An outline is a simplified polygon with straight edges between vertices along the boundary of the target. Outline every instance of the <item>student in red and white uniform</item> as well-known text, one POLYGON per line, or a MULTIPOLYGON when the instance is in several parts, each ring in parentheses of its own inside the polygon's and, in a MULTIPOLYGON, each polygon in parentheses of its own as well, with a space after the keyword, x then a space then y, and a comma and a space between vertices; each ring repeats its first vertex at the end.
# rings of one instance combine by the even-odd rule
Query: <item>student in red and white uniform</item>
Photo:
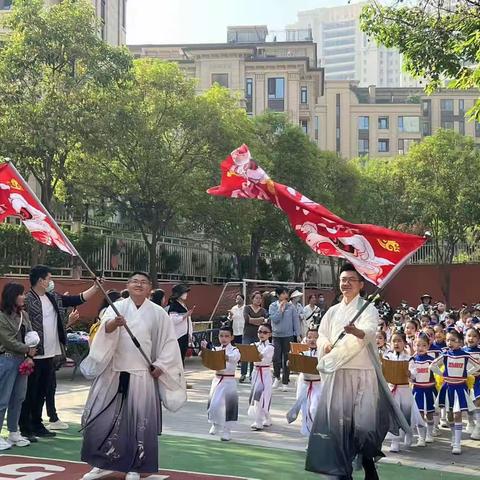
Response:
MULTIPOLYGON (((208 402, 208 420, 212 425, 209 432, 212 436, 221 431, 221 441, 229 441, 231 438, 231 428, 238 419, 238 397, 237 384, 235 378, 235 373, 237 365, 240 359, 240 351, 230 343, 233 341, 233 329, 228 326, 220 326, 218 341, 219 339, 220 346, 212 348, 217 351, 225 350, 226 368, 222 370, 216 371, 211 387, 208 402)), ((202 347, 206 349, 206 341, 202 341, 202 347)))
POLYGON ((461 454, 462 416, 462 411, 475 411, 475 406, 470 398, 467 386, 467 376, 473 374, 480 370, 480 364, 474 360, 470 354, 462 350, 463 335, 454 329, 448 332, 446 340, 447 344, 447 350, 432 363, 430 368, 433 373, 443 376, 444 382, 437 398, 437 405, 446 409, 452 434, 452 454, 461 454), (441 366, 445 369, 442 371, 441 366))
MULTIPOLYGON (((301 411, 302 417, 301 434, 309 438, 318 405, 319 398, 321 391, 321 378, 319 374, 316 375, 304 373, 300 373, 298 380, 298 385, 296 397, 296 402, 287 414, 287 421, 291 423, 296 420, 299 412, 301 411)), ((302 355, 317 358, 318 326, 310 325, 306 333, 305 343, 309 346, 309 350, 301 353, 302 355)))
POLYGON ((417 447, 424 447, 428 443, 433 443, 433 432, 434 422, 433 415, 435 411, 435 402, 437 393, 434 376, 430 370, 430 366, 435 358, 427 353, 430 345, 430 340, 425 333, 420 333, 415 343, 416 353, 410 360, 409 368, 413 390, 413 395, 417 406, 423 419, 427 425, 417 425, 418 435, 417 447))
MULTIPOLYGON (((469 411, 469 420, 466 432, 471 434, 471 438, 475 440, 480 440, 480 372, 478 372, 474 375, 475 379, 473 387, 470 392, 471 396, 476 408, 475 412, 471 413, 469 411)), ((466 333, 465 340, 466 345, 463 350, 469 354, 475 360, 480 364, 480 332, 474 328, 469 328, 466 333)))
POLYGON ((270 324, 263 324, 258 327, 258 335, 259 341, 254 344, 258 349, 260 356, 260 362, 254 362, 254 370, 249 400, 249 404, 248 415, 254 419, 250 429, 257 431, 263 430, 264 427, 268 427, 272 424, 270 415, 270 411, 272 394, 272 364, 274 352, 274 347, 270 342, 272 331, 270 324))

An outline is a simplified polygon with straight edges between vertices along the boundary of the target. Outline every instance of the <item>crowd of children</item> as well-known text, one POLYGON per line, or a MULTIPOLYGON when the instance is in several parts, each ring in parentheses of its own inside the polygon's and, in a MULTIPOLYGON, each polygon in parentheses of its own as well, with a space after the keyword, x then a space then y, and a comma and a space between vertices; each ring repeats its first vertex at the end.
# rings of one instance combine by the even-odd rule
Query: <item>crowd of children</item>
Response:
MULTIPOLYGON (((461 454, 462 419, 465 413, 467 422, 466 432, 475 440, 480 440, 480 320, 473 316, 473 310, 466 308, 456 314, 438 310, 433 306, 428 306, 429 295, 425 295, 417 309, 407 309, 405 305, 389 316, 380 310, 380 321, 376 339, 379 356, 392 362, 401 362, 406 371, 406 380, 389 384, 392 394, 412 428, 411 432, 400 432, 399 436, 389 435, 391 452, 399 452, 401 448, 410 446, 413 441, 412 433, 416 433, 415 447, 423 447, 433 442, 440 432, 439 427, 450 428, 452 434, 451 443, 453 454, 461 454)), ((210 435, 220 434, 223 441, 231 440, 231 427, 238 418, 238 394, 235 376, 241 352, 235 347, 232 327, 227 324, 220 327, 218 341, 220 345, 212 349, 217 350, 225 349, 226 368, 216 372, 211 387, 208 405, 208 419, 211 424, 210 435)), ((266 321, 257 328, 258 341, 254 343, 259 353, 259 361, 255 361, 249 398, 248 415, 252 419, 251 430, 259 431, 272 425, 270 414, 272 395, 272 363, 274 348, 271 342, 271 325, 266 321)), ((297 382, 296 401, 286 415, 290 424, 302 413, 301 435, 309 437, 321 391, 321 375, 299 373, 297 382)), ((317 356, 318 325, 312 324, 307 329, 303 342, 309 348, 301 354, 313 357, 317 356)), ((205 341, 201 347, 208 347, 205 341)))

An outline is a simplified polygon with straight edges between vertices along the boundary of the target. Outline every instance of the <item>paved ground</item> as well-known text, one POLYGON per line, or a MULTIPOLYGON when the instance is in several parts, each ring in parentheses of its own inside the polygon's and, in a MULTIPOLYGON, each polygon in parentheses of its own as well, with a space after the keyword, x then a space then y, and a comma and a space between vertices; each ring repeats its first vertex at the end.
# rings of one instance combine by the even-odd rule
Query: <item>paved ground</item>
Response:
MULTIPOLYGON (((249 427, 250 421, 246 414, 248 404, 249 384, 239 384, 240 404, 240 413, 239 422, 233 432, 233 442, 243 444, 286 449, 303 454, 306 442, 299 432, 299 421, 289 426, 285 419, 285 413, 293 403, 295 395, 294 383, 288 392, 274 391, 272 403, 272 412, 273 426, 262 432, 252 432, 249 427)), ((450 452, 450 432, 444 429, 440 438, 438 437, 433 445, 419 449, 411 448, 399 454, 391 454, 385 449, 387 457, 381 462, 405 465, 444 472, 468 474, 470 478, 480 476, 480 441, 472 441, 464 433, 463 452, 462 456, 453 456, 450 452)), ((197 358, 187 359, 186 369, 188 382, 193 385, 193 389, 188 391, 188 404, 176 413, 164 412, 164 433, 173 436, 190 436, 194 438, 214 442, 219 440, 207 434, 209 427, 206 417, 206 404, 212 373, 204 369, 197 358)), ((78 424, 89 388, 89 383, 78 374, 72 382, 71 378, 71 369, 64 369, 59 374, 57 394, 57 406, 62 420, 78 424)))

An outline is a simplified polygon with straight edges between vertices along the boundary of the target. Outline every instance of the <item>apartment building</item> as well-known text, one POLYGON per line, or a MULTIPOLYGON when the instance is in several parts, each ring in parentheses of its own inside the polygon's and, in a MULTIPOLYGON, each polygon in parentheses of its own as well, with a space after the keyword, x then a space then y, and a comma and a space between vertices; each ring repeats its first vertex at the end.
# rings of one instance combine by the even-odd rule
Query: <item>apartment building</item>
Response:
POLYGON ((305 132, 309 130, 315 107, 323 94, 323 69, 317 67, 317 58, 316 45, 310 40, 304 40, 305 35, 297 36, 298 40, 288 41, 278 41, 274 36, 271 42, 268 38, 268 30, 266 26, 240 26, 228 28, 227 43, 213 44, 169 45, 129 45, 130 50, 136 58, 150 57, 177 62, 189 77, 197 79, 197 91, 201 93, 216 83, 239 93, 243 99, 242 103, 249 115, 258 115, 267 110, 287 113, 290 120, 301 125, 305 132))
POLYGON ((389 49, 370 40, 360 29, 360 22, 359 17, 362 9, 368 2, 359 3, 327 8, 320 8, 299 12, 297 22, 287 27, 295 29, 311 29, 313 40, 317 45, 320 65, 325 68, 325 80, 358 80, 361 86, 376 85, 380 87, 405 87, 420 86, 419 82, 402 71, 402 57, 397 49, 389 49))
MULTIPOLYGON (((126 14, 127 0, 91 0, 95 10, 96 14, 100 21, 100 27, 99 36, 108 43, 114 46, 126 45, 126 14)), ((5 14, 12 8, 13 0, 0 0, 0 15, 5 14)), ((45 0, 45 5, 52 5, 60 2, 62 0, 45 0)), ((0 34, 8 33, 0 29, 0 34)))
POLYGON ((325 94, 315 108, 313 123, 315 127, 314 131, 308 133, 321 149, 333 151, 346 158, 368 155, 374 157, 388 157, 407 153, 410 147, 426 136, 432 135, 439 128, 452 129, 460 134, 472 137, 480 148, 480 123, 466 119, 466 112, 472 107, 479 97, 480 92, 476 90, 453 90, 443 89, 428 97, 421 88, 379 88, 372 86, 365 88, 359 87, 359 82, 347 81, 325 81, 325 94))

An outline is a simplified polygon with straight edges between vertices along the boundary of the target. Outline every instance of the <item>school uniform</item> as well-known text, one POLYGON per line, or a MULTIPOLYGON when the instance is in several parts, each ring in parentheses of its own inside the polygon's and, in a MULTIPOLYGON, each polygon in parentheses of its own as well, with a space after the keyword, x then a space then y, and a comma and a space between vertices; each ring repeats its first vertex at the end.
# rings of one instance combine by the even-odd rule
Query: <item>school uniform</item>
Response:
MULTIPOLYGON (((208 413, 208 420, 213 426, 210 433, 216 433, 216 428, 222 429, 224 433, 228 435, 234 422, 238 421, 238 397, 237 384, 235 378, 235 373, 238 361, 240 360, 240 354, 239 349, 229 344, 225 346, 214 347, 213 350, 218 351, 225 350, 225 353, 228 358, 225 369, 217 371, 211 385, 207 409, 208 413)), ((226 439, 222 435, 222 439, 226 439)))
POLYGON ((269 411, 270 410, 272 394, 272 364, 274 353, 274 346, 268 341, 263 341, 254 343, 262 357, 260 362, 254 362, 254 369, 249 400, 249 404, 248 415, 255 420, 251 428, 259 430, 266 426, 271 426, 271 421, 269 411))
MULTIPOLYGON (((475 375, 475 381, 470 393, 471 393, 472 400, 477 401, 480 397, 480 374, 475 375)), ((480 347, 476 346, 477 347, 464 347, 464 351, 468 353, 476 362, 480 364, 480 347)))
MULTIPOLYGON (((298 378, 298 382, 296 398, 296 402, 287 414, 287 420, 289 424, 296 420, 300 411, 302 414, 301 434, 309 438, 311 431, 317 408, 321 391, 321 379, 320 374, 316 375, 301 373, 298 378)), ((301 353, 303 355, 316 358, 317 356, 317 347, 301 353)))

